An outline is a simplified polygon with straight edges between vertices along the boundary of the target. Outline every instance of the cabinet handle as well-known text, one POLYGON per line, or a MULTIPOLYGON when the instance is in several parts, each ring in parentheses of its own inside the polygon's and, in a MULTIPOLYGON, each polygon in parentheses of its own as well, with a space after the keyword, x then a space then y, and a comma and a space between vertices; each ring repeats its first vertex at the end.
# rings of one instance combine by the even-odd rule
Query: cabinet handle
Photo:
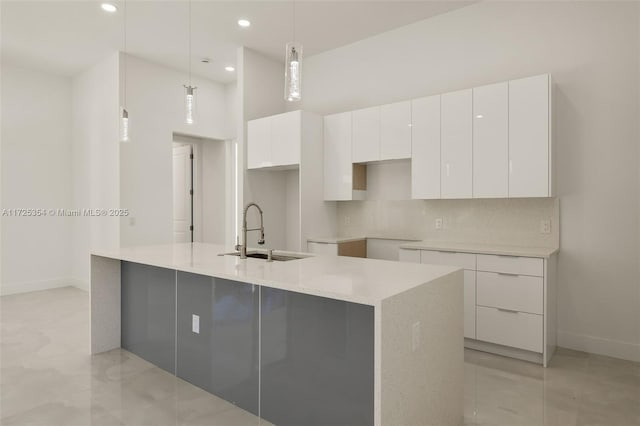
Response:
POLYGON ((507 276, 515 277, 519 276, 519 274, 511 273, 497 272, 498 275, 507 276))
POLYGON ((502 312, 514 314, 518 314, 519 312, 520 311, 508 309, 502 308, 497 308, 498 310, 502 312))

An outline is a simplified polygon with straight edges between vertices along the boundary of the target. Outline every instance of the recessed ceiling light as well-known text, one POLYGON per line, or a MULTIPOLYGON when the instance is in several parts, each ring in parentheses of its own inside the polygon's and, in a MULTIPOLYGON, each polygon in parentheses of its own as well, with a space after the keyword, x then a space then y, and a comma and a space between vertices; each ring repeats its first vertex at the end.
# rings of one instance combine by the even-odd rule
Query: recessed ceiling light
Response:
POLYGON ((483 118, 483 115, 482 114, 478 114, 477 116, 476 114, 476 118, 481 119, 483 118))
POLYGON ((102 9, 107 12, 112 13, 116 12, 117 11, 117 7, 113 4, 109 3, 102 3, 101 6, 102 9))
POLYGON ((226 71, 231 72, 235 71, 235 68, 232 66, 226 66, 225 69, 226 71))
POLYGON ((244 28, 249 27, 250 27, 251 23, 249 20, 245 19, 239 19, 237 22, 239 26, 244 28))

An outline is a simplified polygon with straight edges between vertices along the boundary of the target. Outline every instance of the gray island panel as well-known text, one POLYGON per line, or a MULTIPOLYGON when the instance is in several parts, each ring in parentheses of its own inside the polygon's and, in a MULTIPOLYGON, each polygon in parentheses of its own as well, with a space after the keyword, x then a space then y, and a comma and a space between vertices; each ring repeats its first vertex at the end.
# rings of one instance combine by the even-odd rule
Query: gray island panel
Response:
POLYGON ((130 262, 122 262, 121 269, 121 347, 133 353, 171 373, 175 373, 175 338, 176 334, 175 321, 175 296, 176 292, 175 283, 176 272, 168 269, 130 262))
POLYGON ((370 306, 271 288, 262 287, 261 299, 261 417, 280 426, 369 425, 374 424, 374 308, 370 306))
POLYGON ((259 363, 258 326, 259 287, 254 285, 189 273, 178 272, 177 323, 177 376, 210 392, 258 416, 258 367, 259 363), (193 315, 199 316, 199 333, 194 332, 192 326, 193 315))

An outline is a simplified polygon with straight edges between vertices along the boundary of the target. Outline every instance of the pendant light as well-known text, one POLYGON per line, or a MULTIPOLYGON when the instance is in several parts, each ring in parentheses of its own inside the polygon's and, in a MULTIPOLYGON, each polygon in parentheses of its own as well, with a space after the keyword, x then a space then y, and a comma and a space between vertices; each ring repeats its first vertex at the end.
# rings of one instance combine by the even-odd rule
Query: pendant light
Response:
POLYGON ((126 108, 127 106, 127 27, 127 1, 124 0, 123 23, 123 35, 124 53, 123 57, 124 61, 123 68, 124 68, 123 77, 124 81, 123 100, 122 106, 120 110, 120 142, 130 142, 130 133, 129 114, 126 108))
POLYGON ((296 41, 296 5, 294 0, 293 3, 293 41, 286 44, 285 61, 285 89, 284 97, 286 101, 292 102, 301 101, 301 74, 302 56, 303 52, 302 48, 302 44, 296 41))
POLYGON ((192 38, 191 29, 192 25, 191 0, 189 0, 189 15, 188 19, 189 35, 189 85, 184 85, 185 91, 185 120, 186 124, 191 125, 195 123, 196 119, 196 87, 192 85, 191 79, 192 75, 191 62, 192 64, 192 38))

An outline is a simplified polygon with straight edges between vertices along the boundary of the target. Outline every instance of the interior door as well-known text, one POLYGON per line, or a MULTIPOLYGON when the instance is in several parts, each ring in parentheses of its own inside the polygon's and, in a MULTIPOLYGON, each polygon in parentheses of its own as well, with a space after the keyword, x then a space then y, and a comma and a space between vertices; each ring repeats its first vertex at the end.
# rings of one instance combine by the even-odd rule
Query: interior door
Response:
POLYGON ((174 243, 181 243, 192 242, 193 230, 193 210, 192 199, 193 195, 192 186, 193 182, 192 149, 191 145, 182 145, 173 148, 173 209, 174 243))

